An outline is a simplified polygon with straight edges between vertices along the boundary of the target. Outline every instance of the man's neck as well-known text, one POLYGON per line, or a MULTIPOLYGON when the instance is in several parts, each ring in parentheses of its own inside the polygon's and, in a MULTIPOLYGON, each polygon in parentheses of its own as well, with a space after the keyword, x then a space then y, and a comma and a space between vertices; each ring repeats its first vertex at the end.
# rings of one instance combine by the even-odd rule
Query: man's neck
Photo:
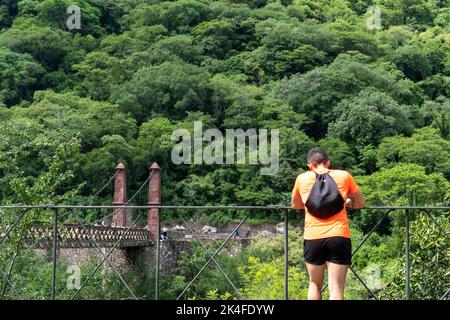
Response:
POLYGON ((311 168, 312 171, 320 171, 318 172, 328 171, 329 169, 325 166, 322 164, 320 164, 316 166, 311 168))

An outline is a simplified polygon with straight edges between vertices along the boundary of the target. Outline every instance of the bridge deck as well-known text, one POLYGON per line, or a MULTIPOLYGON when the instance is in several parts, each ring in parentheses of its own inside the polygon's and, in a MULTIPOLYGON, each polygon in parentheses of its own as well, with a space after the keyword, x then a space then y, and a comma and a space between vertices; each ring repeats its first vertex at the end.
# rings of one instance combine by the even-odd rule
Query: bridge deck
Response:
MULTIPOLYGON (((133 228, 126 232, 127 228, 100 226, 85 226, 70 224, 66 224, 58 228, 58 247, 63 248, 94 248, 96 245, 103 248, 108 247, 112 247, 117 244, 117 248, 136 247, 145 247, 154 245, 155 241, 150 239, 150 235, 148 230, 144 228, 133 228)), ((42 248, 49 248, 53 246, 53 232, 52 228, 37 225, 31 228, 24 240, 25 247, 42 248)), ((230 235, 225 233, 219 233, 215 234, 198 234, 197 237, 203 242, 220 241, 225 239, 230 235)), ((187 235, 187 237, 173 238, 169 238, 161 241, 190 242, 195 241, 195 237, 187 235)), ((234 238, 229 239, 234 242, 238 242, 242 244, 249 244, 250 238, 244 237, 234 238)))
MULTIPOLYGON (((135 228, 131 229, 127 232, 127 228, 121 228, 102 226, 84 226, 67 224, 58 228, 58 246, 62 248, 84 248, 95 247, 96 243, 100 247, 112 247, 117 244, 117 248, 130 247, 137 247, 148 246, 152 244, 150 239, 148 230, 143 228, 135 228)), ((29 232, 24 241, 26 246, 41 248, 47 248, 53 246, 53 229, 41 226, 34 226, 29 232)))

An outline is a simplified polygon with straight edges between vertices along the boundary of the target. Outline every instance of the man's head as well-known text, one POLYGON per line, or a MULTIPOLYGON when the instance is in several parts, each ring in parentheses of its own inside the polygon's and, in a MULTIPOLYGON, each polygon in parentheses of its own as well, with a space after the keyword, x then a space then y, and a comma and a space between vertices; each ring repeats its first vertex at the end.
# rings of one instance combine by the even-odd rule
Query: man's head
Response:
POLYGON ((314 168, 320 165, 322 165, 328 168, 330 164, 327 154, 324 150, 319 147, 315 147, 309 151, 307 157, 307 161, 308 165, 310 168, 314 168))

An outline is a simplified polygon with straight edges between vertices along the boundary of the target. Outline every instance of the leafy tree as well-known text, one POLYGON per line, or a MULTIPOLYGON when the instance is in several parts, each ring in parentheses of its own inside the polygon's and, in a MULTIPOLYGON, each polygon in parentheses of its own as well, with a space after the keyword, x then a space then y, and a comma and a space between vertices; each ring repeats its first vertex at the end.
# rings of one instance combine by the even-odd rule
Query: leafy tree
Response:
MULTIPOLYGON (((300 64, 300 71, 305 71, 322 64, 328 61, 326 54, 339 47, 336 33, 323 27, 319 27, 308 24, 296 24, 284 22, 279 22, 272 19, 268 19, 259 23, 255 26, 256 30, 256 36, 261 38, 261 44, 263 45, 261 49, 260 63, 266 74, 271 75, 278 73, 281 74, 283 70, 282 64, 294 65, 296 62, 300 64), (317 36, 314 38, 310 37, 310 32, 315 32, 317 36), (301 61, 302 59, 306 62, 301 61)), ((290 72, 294 73, 295 69, 290 72)))
MULTIPOLYGON (((413 206, 440 205, 444 205, 448 204, 448 195, 450 184, 441 173, 426 174, 425 168, 416 164, 405 163, 401 163, 391 168, 383 169, 368 176, 363 176, 356 178, 365 197, 367 205, 374 206, 403 206, 408 205, 413 206)), ((354 224, 365 233, 369 232, 372 228, 384 214, 385 212, 381 210, 373 210, 367 211, 364 210, 352 213, 352 219, 354 224)), ((384 221, 377 231, 383 234, 388 234, 392 232, 399 232, 398 227, 392 228, 399 224, 402 225, 402 213, 394 212, 384 221)))
POLYGON ((409 120, 409 112, 408 107, 397 103, 390 97, 386 94, 370 90, 366 90, 361 92, 358 96, 341 102, 335 107, 334 112, 336 116, 336 120, 330 124, 329 129, 330 136, 339 138, 348 141, 355 142, 359 144, 378 143, 382 138, 399 133, 410 133, 412 126, 409 120))
POLYGON ((196 64, 199 61, 203 46, 195 45, 191 36, 183 35, 178 35, 162 39, 153 45, 150 50, 150 63, 155 64, 162 63, 166 61, 176 60, 180 59, 188 63, 196 64))
POLYGON ((392 49, 396 49, 409 43, 413 41, 414 35, 414 29, 408 26, 404 25, 397 25, 395 26, 391 26, 386 30, 381 31, 379 35, 381 42, 386 44, 392 49))
MULTIPOLYGON (((128 31, 118 35, 113 34, 103 38, 100 44, 100 47, 103 52, 100 52, 122 59, 126 58, 129 56, 146 50, 148 46, 152 43, 151 39, 154 41, 153 37, 149 37, 149 39, 143 39, 139 37, 136 37, 135 33, 128 31)), ((156 31, 156 32, 160 31, 164 32, 164 29, 156 31)), ((94 53, 100 53, 99 51, 94 53)))
POLYGON ((74 165, 72 157, 79 147, 79 140, 71 132, 64 130, 47 131, 35 121, 31 119, 6 117, 1 119, 2 140, 0 150, 0 161, 1 171, 0 182, 3 186, 0 198, 5 202, 30 204, 35 203, 46 203, 58 200, 57 196, 64 197, 64 190, 68 191, 74 186, 69 183, 72 176, 71 170, 74 165))
POLYGON ((441 173, 436 173, 426 174, 425 168, 417 164, 401 163, 391 168, 383 169, 369 176, 358 177, 358 181, 366 198, 366 203, 369 205, 429 205, 444 205, 449 202, 445 198, 450 187, 449 183, 441 173))
POLYGON ((111 100, 119 105, 124 112, 130 112, 141 122, 156 114, 181 116, 188 110, 204 110, 206 102, 204 98, 208 96, 210 89, 208 80, 210 75, 202 69, 194 65, 178 62, 171 63, 166 62, 158 66, 141 69, 135 75, 133 79, 119 87, 111 96, 111 100))
MULTIPOLYGON (((239 270, 245 286, 242 290, 245 298, 253 300, 262 299, 268 300, 273 299, 283 299, 284 295, 284 269, 281 259, 263 263, 259 261, 259 259, 254 257, 250 257, 247 266, 241 267, 239 270)), ((300 273, 296 267, 289 267, 289 279, 290 283, 289 290, 289 295, 290 299, 305 299, 307 292, 305 285, 307 277, 305 273, 300 273)))
MULTIPOLYGON (((381 8, 381 30, 367 30, 368 7, 375 3, 368 0, 280 0, 211 1, 107 0, 2 0, 0 8, 0 203, 78 203, 87 201, 111 177, 118 162, 124 162, 128 169, 129 192, 134 193, 147 178, 149 162, 157 161, 162 167, 164 201, 169 204, 246 204, 251 205, 288 204, 295 177, 306 169, 305 156, 316 145, 324 147, 330 155, 333 167, 349 170, 359 181, 369 205, 449 205, 449 138, 450 58, 448 1, 414 0, 379 0, 375 4, 381 8), (174 129, 185 128, 192 133, 194 121, 203 121, 203 128, 279 129, 279 169, 273 176, 261 176, 259 170, 265 165, 174 165, 170 157, 174 143, 170 138, 174 129), (66 7, 78 3, 82 12, 82 30, 68 30, 66 7)), ((283 251, 282 236, 268 239, 253 239, 250 245, 234 255, 222 254, 217 257, 247 298, 280 297, 283 282, 281 262, 283 251)), ((370 280, 370 270, 380 270, 381 279, 378 284, 369 283, 370 288, 389 298, 400 298, 403 286, 403 215, 395 210, 360 250, 354 264, 370 280)), ((0 264, 14 283, 19 284, 28 298, 47 298, 52 265, 19 246, 22 235, 34 221, 51 222, 51 212, 31 212, 0 256, 0 264), (15 265, 19 272, 9 272, 15 265)), ((448 262, 443 255, 442 237, 431 232, 436 227, 413 212, 411 227, 416 235, 414 253, 413 298, 437 297, 446 274, 441 272, 448 262)), ((175 298, 198 269, 196 264, 207 260, 207 255, 198 247, 183 254, 174 274, 161 276, 161 298, 175 298)), ((237 299, 220 272, 211 267, 185 297, 204 299, 237 299)), ((301 233, 291 231, 289 260, 292 270, 291 297, 304 298, 307 284, 301 253, 301 233)), ((112 277, 97 275, 79 298, 120 298, 124 291, 112 277)), ((348 211, 354 240, 359 242, 385 212, 379 210, 348 211)), ((140 297, 154 298, 153 275, 136 271, 124 274, 140 297)), ((192 217, 193 221, 223 225, 242 217, 245 211, 217 211, 192 217)), ((346 298, 368 298, 364 288, 350 274, 346 298)), ((279 211, 255 213, 250 223, 280 221, 279 211)), ((0 232, 15 219, 15 214, 1 213, 0 232)), ((111 203, 111 190, 104 190, 93 202, 111 203)), ((0 295, 7 299, 14 297, 2 284, 0 295)), ((58 293, 64 288, 64 281, 58 276, 58 293)), ((175 221, 173 216, 163 212, 164 221, 175 221)), ((67 262, 61 261, 56 268, 63 270, 67 262)), ((88 213, 86 220, 97 218, 95 213, 88 213)), ((301 211, 292 217, 302 220, 301 211)))
MULTIPOLYGON (((442 298, 446 290, 450 284, 448 280, 448 266, 449 262, 448 247, 448 239, 431 219, 422 212, 415 220, 410 223, 411 245, 410 277, 411 295, 411 299, 416 300, 434 300, 442 298)), ((393 280, 382 292, 382 299, 403 299, 406 285, 405 274, 406 268, 405 257, 403 254, 393 280)), ((441 226, 444 230, 448 230, 449 226, 449 221, 448 217, 442 216, 434 216, 434 218, 441 226)))
MULTIPOLYGON (((69 0, 44 0, 37 5, 36 9, 38 13, 38 19, 44 22, 49 26, 59 28, 65 31, 69 31, 67 25, 67 21, 69 17, 67 13, 67 8, 75 3, 69 0)), ((86 35, 89 34, 96 36, 103 35, 104 31, 100 25, 100 10, 91 6, 86 0, 78 0, 76 4, 80 7, 82 18, 82 26, 79 32, 86 35)))
MULTIPOLYGON (((69 135, 64 130, 47 132, 29 120, 5 121, 1 119, 0 132, 3 138, 0 144, 0 200, 5 204, 14 204, 33 205, 52 202, 57 203, 71 199, 79 190, 80 186, 73 183, 74 155, 78 152, 79 142, 77 138, 69 135)), ((2 249, 2 253, 11 258, 6 275, 9 279, 22 249, 22 241, 31 227, 37 222, 45 224, 49 222, 52 212, 48 211, 30 210, 18 223, 8 237, 8 244, 2 249)), ((4 230, 4 226, 12 225, 17 218, 15 211, 2 212, 0 220, 0 228, 4 230)), ((6 283, 0 296, 4 297, 7 292, 6 283)))
POLYGON ((135 120, 124 114, 119 111, 117 106, 102 102, 98 102, 88 99, 79 97, 73 94, 56 94, 50 91, 42 91, 36 93, 34 103, 27 109, 21 111, 26 118, 35 119, 50 131, 62 129, 78 134, 81 140, 83 152, 89 151, 101 144, 101 138, 106 135, 110 135, 117 134, 126 137, 133 137, 137 132, 135 120))
POLYGON ((432 73, 432 66, 426 54, 420 46, 414 45, 409 46, 404 46, 397 49, 394 54, 393 61, 401 71, 402 70, 407 77, 412 80, 415 81, 423 80, 432 73))
MULTIPOLYGON (((125 138, 116 134, 111 135, 104 135, 101 139, 101 146, 98 147, 88 152, 78 155, 76 160, 78 165, 75 172, 77 180, 85 182, 85 185, 81 191, 83 195, 89 196, 96 192, 110 177, 113 173, 115 168, 118 163, 124 163, 126 167, 132 170, 134 167, 134 161, 135 149, 127 142, 125 138)), ((134 182, 129 186, 132 190, 134 187, 134 182)))
POLYGON ((49 27, 40 26, 27 22, 21 25, 7 30, 6 32, 0 34, 0 47, 6 47, 13 51, 18 53, 29 54, 39 63, 48 70, 57 70, 72 49, 70 35, 60 30, 56 30, 49 27))
MULTIPOLYGON (((148 173, 147 166, 154 161, 158 163, 165 164, 170 163, 170 157, 174 142, 170 141, 172 133, 178 126, 168 119, 163 117, 155 117, 143 123, 142 124, 139 129, 139 133, 135 141, 133 141, 133 146, 140 152, 133 156, 134 166, 133 173, 129 172, 135 177, 145 177, 148 173)), ((166 167, 165 171, 170 172, 176 168, 166 167)))
POLYGON ((277 55, 278 61, 275 66, 277 74, 283 75, 288 74, 303 73, 312 70, 315 66, 323 64, 325 60, 325 55, 312 46, 308 45, 303 45, 291 51, 280 51, 277 55))
POLYGON ((178 31, 188 30, 192 27, 205 20, 207 20, 211 13, 209 6, 200 1, 190 0, 180 0, 182 1, 168 2, 163 2, 153 5, 145 5, 145 4, 138 6, 129 12, 123 19, 123 24, 128 27, 134 26, 151 25, 161 24, 170 30, 180 30, 178 31))
POLYGON ((427 26, 432 24, 433 20, 433 14, 429 2, 422 0, 402 0, 398 1, 392 0, 385 0, 381 2, 381 9, 383 13, 383 25, 387 26, 392 25, 409 25, 422 31, 427 26))
POLYGON ((5 5, 0 5, 0 26, 2 27, 6 26, 10 23, 10 19, 8 9, 5 5))
POLYGON ((103 52, 94 52, 87 54, 84 60, 78 64, 74 65, 73 68, 79 76, 83 79, 78 90, 96 100, 108 100, 111 94, 113 87, 128 78, 128 70, 124 61, 111 56, 103 52))
POLYGON ((429 77, 422 81, 418 82, 418 87, 422 88, 423 92, 427 94, 429 98, 434 100, 440 96, 444 96, 449 97, 450 95, 450 90, 447 88, 450 88, 450 77, 445 76, 441 74, 437 74, 429 77))
POLYGON ((102 28, 109 34, 113 33, 117 33, 121 30, 120 20, 123 15, 131 9, 135 5, 136 1, 120 0, 105 0, 101 1, 91 0, 85 0, 89 5, 94 8, 98 8, 100 13, 99 20, 102 28))
POLYGON ((327 138, 319 140, 318 145, 326 150, 329 158, 331 159, 332 167, 337 169, 348 170, 352 168, 356 163, 354 154, 349 146, 343 141, 339 139, 335 138, 327 138))
MULTIPOLYGON (((192 299, 204 299, 213 295, 209 291, 217 289, 216 292, 220 294, 232 293, 234 297, 235 294, 221 272, 215 266, 211 265, 205 269, 198 281, 195 281, 191 287, 186 293, 185 297, 192 299)), ((199 267, 205 264, 209 258, 207 254, 201 246, 197 244, 193 244, 190 250, 184 251, 181 255, 178 266, 174 270, 174 274, 179 279, 175 281, 175 286, 177 281, 182 282, 186 285, 188 281, 193 278, 198 271, 199 267)), ((240 256, 231 257, 226 254, 219 254, 216 258, 219 263, 228 273, 229 278, 239 287, 240 280, 238 270, 238 265, 242 263, 245 258, 240 256)), ((220 243, 217 241, 212 243, 208 249, 213 252, 217 249, 220 243)), ((181 289, 177 294, 181 294, 181 289)), ((172 295, 171 299, 175 299, 172 295)))
POLYGON ((236 39, 236 35, 234 31, 234 27, 231 22, 223 20, 214 20, 203 22, 194 28, 192 32, 195 38, 194 39, 199 42, 204 49, 205 53, 216 58, 221 59, 225 58, 229 52, 234 47, 234 43, 233 39, 236 39))
POLYGON ((396 136, 384 138, 377 149, 377 165, 382 168, 391 167, 399 163, 415 163, 424 167, 427 173, 440 172, 444 174, 448 179, 450 176, 450 142, 440 137, 437 130, 426 126, 425 128, 417 129, 411 137, 396 136))
POLYGON ((442 137, 447 139, 450 138, 450 99, 442 96, 439 96, 436 100, 427 102, 424 107, 427 114, 431 117, 433 121, 433 125, 435 125, 439 130, 442 137))
POLYGON ((377 38, 375 38, 368 32, 364 30, 362 32, 359 27, 357 28, 354 27, 349 30, 342 30, 339 34, 339 47, 341 47, 343 51, 357 51, 368 56, 378 57, 383 55, 385 52, 377 38))
POLYGON ((6 48, 0 49, 0 102, 1 102, 8 106, 18 103, 22 100, 29 100, 32 96, 33 92, 38 86, 40 79, 45 72, 44 68, 39 64, 28 54, 15 53, 6 48))
POLYGON ((263 7, 270 1, 264 0, 246 0, 242 1, 234 0, 230 0, 231 3, 244 3, 249 6, 253 8, 258 8, 263 7))
POLYGON ((17 0, 4 0, 0 6, 0 29, 5 28, 3 27, 8 27, 12 24, 11 23, 17 14, 18 13, 17 0))
MULTIPOLYGON (((273 90, 275 97, 293 106, 295 111, 306 114, 312 121, 311 125, 306 128, 306 132, 311 136, 321 138, 325 136, 330 123, 337 117, 333 115, 334 106, 346 98, 356 99, 360 91, 369 88, 375 88, 381 91, 390 92, 400 101, 409 96, 408 100, 417 101, 414 87, 408 86, 400 82, 397 83, 392 75, 378 65, 369 65, 368 57, 358 54, 341 54, 330 66, 318 67, 304 74, 296 74, 288 79, 284 79, 275 85, 273 90)), ((395 103, 391 97, 385 97, 385 103, 395 103)), ((387 107, 390 111, 394 113, 394 108, 387 107)), ((400 112, 400 117, 405 116, 404 112, 400 112)), ((361 98, 369 93, 360 94, 361 98)), ((345 108, 342 103, 340 108, 345 108)))

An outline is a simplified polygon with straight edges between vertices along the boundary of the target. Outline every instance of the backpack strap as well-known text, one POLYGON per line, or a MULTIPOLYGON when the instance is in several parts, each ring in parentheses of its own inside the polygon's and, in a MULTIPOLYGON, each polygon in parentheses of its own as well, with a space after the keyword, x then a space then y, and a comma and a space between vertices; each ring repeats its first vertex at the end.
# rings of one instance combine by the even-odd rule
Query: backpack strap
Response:
MULTIPOLYGON (((319 175, 316 171, 312 170, 311 170, 315 175, 317 179, 319 176, 319 175)), ((323 174, 330 173, 331 171, 331 169, 329 169, 328 172, 324 172, 323 174)))

